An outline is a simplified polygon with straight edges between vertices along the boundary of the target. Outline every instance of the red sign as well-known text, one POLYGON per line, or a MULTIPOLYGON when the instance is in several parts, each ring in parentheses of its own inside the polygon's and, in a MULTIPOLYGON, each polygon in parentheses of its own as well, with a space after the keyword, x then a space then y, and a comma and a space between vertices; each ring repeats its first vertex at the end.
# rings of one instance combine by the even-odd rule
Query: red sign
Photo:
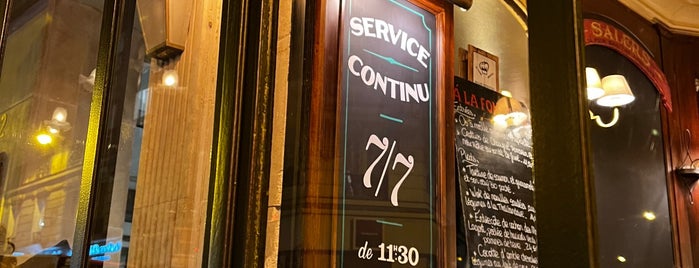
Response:
POLYGON ((632 62, 645 74, 658 90, 660 94, 662 102, 668 111, 672 112, 672 107, 670 95, 670 89, 666 77, 650 54, 633 38, 623 31, 613 26, 601 21, 592 19, 585 19, 584 23, 585 45, 601 45, 613 49, 627 58, 632 62))

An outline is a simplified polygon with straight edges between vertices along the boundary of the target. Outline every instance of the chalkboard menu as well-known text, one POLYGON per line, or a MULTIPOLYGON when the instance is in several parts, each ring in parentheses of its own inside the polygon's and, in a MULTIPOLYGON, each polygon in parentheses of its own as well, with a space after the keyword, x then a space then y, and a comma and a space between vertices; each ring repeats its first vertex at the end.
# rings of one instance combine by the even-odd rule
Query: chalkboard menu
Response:
POLYGON ((338 212, 338 267, 434 267, 436 263, 436 228, 435 205, 437 153, 436 123, 437 93, 440 89, 436 88, 436 16, 407 1, 401 0, 347 0, 344 5, 342 25, 340 101, 339 160, 338 177, 342 178, 338 212))
POLYGON ((472 267, 538 267, 537 246, 536 213, 534 207, 534 182, 532 175, 531 133, 520 127, 499 127, 492 123, 492 117, 497 105, 507 105, 507 99, 499 104, 498 100, 504 97, 498 93, 457 77, 455 81, 455 104, 457 176, 466 237, 467 260, 472 267))

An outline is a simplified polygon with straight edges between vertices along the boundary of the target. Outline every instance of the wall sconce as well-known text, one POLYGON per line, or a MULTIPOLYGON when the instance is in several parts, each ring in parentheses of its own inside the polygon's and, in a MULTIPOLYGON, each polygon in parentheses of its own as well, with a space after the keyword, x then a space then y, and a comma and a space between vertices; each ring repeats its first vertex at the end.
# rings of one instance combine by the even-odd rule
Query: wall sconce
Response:
POLYGON ((519 126, 523 124, 528 118, 528 113, 526 108, 521 102, 512 99, 512 95, 509 91, 503 90, 501 93, 502 97, 499 98, 494 107, 493 111, 493 115, 492 121, 495 126, 499 128, 506 128, 512 126, 519 126))
POLYGON ((72 128, 69 122, 67 122, 67 110, 62 107, 57 107, 54 111, 51 120, 44 120, 41 128, 39 132, 36 136, 36 140, 42 145, 46 145, 52 143, 55 136, 59 136, 60 133, 69 131, 72 128))
POLYGON ((635 98, 624 76, 618 74, 606 76, 601 79, 596 69, 590 67, 586 67, 587 96, 589 101, 596 100, 597 105, 613 108, 613 117, 611 121, 607 123, 604 123, 599 115, 596 115, 589 109, 590 118, 596 122, 601 127, 608 128, 613 126, 619 121, 619 112, 618 107, 633 102, 635 98))
POLYGON ((67 122, 67 110, 62 107, 57 107, 54 111, 51 120, 44 121, 48 128, 49 132, 56 134, 60 132, 65 132, 71 129, 71 126, 69 122, 67 122))
POLYGON ((185 48, 185 44, 189 27, 189 20, 193 1, 183 0, 137 0, 138 12, 146 48, 147 55, 161 60, 168 60, 181 54, 185 48))
POLYGON ((693 159, 690 152, 691 134, 690 129, 685 129, 686 135, 682 137, 681 141, 681 145, 685 151, 685 156, 682 162, 679 167, 675 169, 676 174, 685 182, 686 187, 688 187, 688 196, 690 204, 694 205, 693 196, 693 190, 697 180, 699 180, 699 168, 696 163, 699 163, 699 159, 693 159))

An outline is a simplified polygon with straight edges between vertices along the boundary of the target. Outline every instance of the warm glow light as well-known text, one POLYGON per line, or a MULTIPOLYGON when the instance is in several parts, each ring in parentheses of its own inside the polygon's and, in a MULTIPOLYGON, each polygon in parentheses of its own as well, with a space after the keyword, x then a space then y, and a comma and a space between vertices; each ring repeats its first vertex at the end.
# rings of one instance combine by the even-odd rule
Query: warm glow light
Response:
POLYGON ((602 106, 611 107, 615 107, 624 105, 633 102, 635 98, 624 76, 620 75, 610 75, 602 78, 602 87, 605 91, 605 95, 601 97, 597 100, 597 104, 602 106))
POLYGON ((497 101, 493 111, 493 115, 494 115, 492 119, 494 126, 500 129, 504 129, 510 126, 518 126, 523 124, 527 121, 528 117, 527 111, 525 107, 521 102, 511 99, 511 97, 507 97, 510 93, 506 91, 501 91, 502 97, 497 101))
POLYGON ((500 91, 501 95, 505 96, 506 97, 512 98, 512 96, 511 92, 510 92, 507 90, 504 90, 500 91))
POLYGON ((619 262, 624 263, 626 262, 626 258, 622 256, 618 256, 617 259, 619 262))
POLYGON ((48 129, 48 130, 51 134, 55 134, 59 133, 59 130, 58 130, 54 128, 49 126, 48 129))
POLYGON ((163 74, 162 81, 163 85, 170 87, 173 87, 177 85, 178 81, 178 75, 176 71, 174 70, 165 70, 163 74))
POLYGON ((590 67, 586 67, 586 71, 587 95, 588 100, 593 100, 603 96, 605 92, 602 86, 600 78, 598 73, 596 69, 590 67))
POLYGON ((67 118, 67 113, 66 109, 61 107, 57 107, 54 111, 53 114, 52 119, 58 122, 65 122, 67 118))
POLYGON ((503 129, 507 128, 508 125, 507 120, 508 119, 507 115, 501 114, 497 115, 496 115, 492 118, 494 126, 499 129, 503 129))
POLYGON ((512 118, 512 123, 514 126, 518 126, 523 124, 527 119, 528 118, 527 114, 526 114, 522 112, 513 112, 508 115, 512 118))
POLYGON ((649 211, 645 211, 643 214, 643 216, 646 220, 651 221, 655 220, 656 219, 656 215, 653 212, 649 211))
POLYGON ((619 111, 617 107, 613 107, 613 116, 610 122, 606 123, 603 122, 601 117, 599 115, 595 115, 590 109, 589 111, 590 117, 591 119, 596 121, 597 124, 601 127, 608 128, 613 126, 618 122, 619 118, 619 111))
POLYGON ((38 135, 37 134, 36 138, 39 143, 43 145, 45 145, 50 143, 54 140, 53 139, 50 135, 43 133, 42 133, 38 135))

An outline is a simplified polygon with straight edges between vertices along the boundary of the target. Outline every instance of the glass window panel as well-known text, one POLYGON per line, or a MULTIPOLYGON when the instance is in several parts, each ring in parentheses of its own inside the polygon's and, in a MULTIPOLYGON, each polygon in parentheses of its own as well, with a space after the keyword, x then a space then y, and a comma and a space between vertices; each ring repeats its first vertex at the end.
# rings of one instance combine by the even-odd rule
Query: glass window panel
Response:
MULTIPOLYGON (((619 108, 619 119, 613 126, 606 128, 591 122, 592 153, 596 193, 600 267, 616 267, 620 265, 627 265, 633 267, 673 267, 672 241, 666 178, 660 110, 662 106, 659 95, 649 79, 628 59, 611 49, 600 46, 586 46, 586 64, 597 69, 601 77, 619 73, 624 76, 635 97, 634 101, 619 108)), ((600 116, 605 123, 611 121, 613 113, 611 108, 600 106, 591 101, 591 111, 600 116)))
POLYGON ((33 0, 29 1, 12 1, 0 81, 0 191, 2 202, 0 206, 0 238, 3 265, 10 264, 26 267, 44 267, 48 264, 55 266, 68 263, 74 236, 81 172, 97 55, 103 0, 33 0))
POLYGON ((110 138, 110 144, 98 168, 102 170, 113 170, 113 174, 101 173, 98 180, 113 179, 112 184, 99 186, 107 189, 101 192, 111 194, 110 202, 95 211, 94 221, 101 225, 92 227, 102 231, 94 232, 90 242, 90 263, 102 264, 107 267, 201 267, 208 192, 211 148, 212 144, 219 38, 221 0, 197 0, 184 7, 183 2, 154 1, 145 6, 139 1, 130 31, 125 31, 131 38, 122 38, 120 42, 131 41, 117 46, 123 48, 117 58, 111 104, 107 108, 111 114, 103 129, 110 138), (159 45, 156 39, 173 33, 174 29, 167 29, 165 21, 156 18, 167 18, 190 26, 179 30, 186 38, 186 46, 181 54, 161 60, 148 55, 158 47, 149 47, 148 39, 159 45), (152 12, 165 12, 168 4, 167 12, 184 11, 181 16, 152 17, 152 12))
POLYGON ((454 184, 456 188, 456 239, 457 267, 535 267, 538 261, 537 248, 536 212, 534 208, 534 189, 531 130, 528 107, 530 98, 529 79, 529 54, 525 4, 520 1, 475 1, 469 10, 454 6, 455 80, 455 132, 456 165, 454 184))

